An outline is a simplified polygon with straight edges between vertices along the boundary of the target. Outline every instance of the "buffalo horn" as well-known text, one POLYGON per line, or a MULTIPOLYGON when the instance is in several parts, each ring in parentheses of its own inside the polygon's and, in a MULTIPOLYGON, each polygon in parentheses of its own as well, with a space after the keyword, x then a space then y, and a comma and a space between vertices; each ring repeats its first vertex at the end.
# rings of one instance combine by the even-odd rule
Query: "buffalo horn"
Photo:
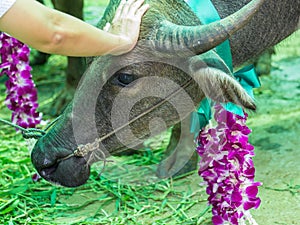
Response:
POLYGON ((177 25, 168 21, 162 21, 158 30, 155 36, 153 46, 156 50, 178 55, 195 54, 200 54, 205 52, 217 46, 226 40, 237 31, 244 27, 250 20, 260 8, 264 1, 265 0, 253 0, 238 11, 223 19, 209 24, 196 26, 189 26, 177 25))

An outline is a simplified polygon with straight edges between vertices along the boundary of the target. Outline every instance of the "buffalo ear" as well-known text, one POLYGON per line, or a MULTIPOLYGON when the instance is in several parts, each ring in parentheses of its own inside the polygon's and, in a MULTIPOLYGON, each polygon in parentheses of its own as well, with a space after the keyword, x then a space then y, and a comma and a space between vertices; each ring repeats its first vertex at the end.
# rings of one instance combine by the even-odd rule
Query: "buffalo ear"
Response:
POLYGON ((253 110, 257 109, 254 101, 252 98, 232 75, 223 61, 223 60, 214 59, 220 63, 214 63, 214 67, 210 64, 204 63, 202 57, 198 56, 199 57, 193 57, 193 60, 190 61, 191 63, 189 67, 189 73, 198 84, 200 89, 203 91, 206 96, 216 102, 221 103, 225 103, 230 102, 240 106, 247 109, 253 110))

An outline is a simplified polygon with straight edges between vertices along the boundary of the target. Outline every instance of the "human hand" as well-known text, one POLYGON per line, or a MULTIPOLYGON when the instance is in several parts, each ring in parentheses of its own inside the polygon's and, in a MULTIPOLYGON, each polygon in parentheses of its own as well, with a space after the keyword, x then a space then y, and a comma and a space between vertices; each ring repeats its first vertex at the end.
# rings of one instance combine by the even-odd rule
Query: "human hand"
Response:
POLYGON ((114 34, 119 36, 120 40, 120 46, 118 46, 110 53, 113 55, 120 55, 128 52, 133 49, 137 42, 139 34, 141 19, 145 12, 148 10, 149 6, 148 4, 143 5, 144 0, 121 0, 120 4, 116 11, 112 24, 108 24, 104 27, 104 31, 114 34))

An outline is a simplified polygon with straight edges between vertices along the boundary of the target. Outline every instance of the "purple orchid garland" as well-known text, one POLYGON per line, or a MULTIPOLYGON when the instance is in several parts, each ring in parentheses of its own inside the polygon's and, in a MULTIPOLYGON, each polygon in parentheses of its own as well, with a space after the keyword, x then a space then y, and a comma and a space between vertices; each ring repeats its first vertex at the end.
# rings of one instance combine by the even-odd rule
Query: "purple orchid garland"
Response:
POLYGON ((32 79, 31 70, 32 69, 29 64, 29 58, 30 50, 27 45, 26 45, 14 38, 4 33, 0 33, 0 47, 1 57, 0 70, 1 68, 0 76, 7 75, 8 79, 5 84, 7 89, 6 93, 7 95, 5 103, 9 109, 13 111, 12 114, 12 122, 22 127, 27 128, 32 128, 41 122, 42 114, 36 111, 38 107, 37 98, 37 91, 34 83, 32 79))
POLYGON ((197 141, 198 146, 197 151, 201 157, 199 174, 204 180, 207 185, 206 191, 209 196, 208 200, 212 207, 212 221, 214 225, 220 225, 228 222, 234 225, 245 224, 247 220, 250 224, 257 224, 248 210, 252 208, 258 208, 261 201, 257 196, 258 190, 258 186, 263 185, 259 182, 255 182, 254 179, 255 170, 252 159, 254 155, 254 147, 248 141, 248 135, 252 132, 246 125, 247 113, 244 118, 240 116, 227 111, 220 105, 215 105, 215 111, 214 118, 217 123, 215 127, 211 128, 207 127, 200 131, 197 141))

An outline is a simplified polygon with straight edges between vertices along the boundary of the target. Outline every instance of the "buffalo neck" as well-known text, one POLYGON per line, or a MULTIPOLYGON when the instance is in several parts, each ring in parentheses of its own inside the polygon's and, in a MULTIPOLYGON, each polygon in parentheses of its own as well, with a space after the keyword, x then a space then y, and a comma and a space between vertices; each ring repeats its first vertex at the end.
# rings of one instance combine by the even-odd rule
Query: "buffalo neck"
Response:
MULTIPOLYGON (((266 0, 264 4, 259 11, 253 18, 248 25, 234 34, 230 39, 231 50, 233 57, 233 64, 235 68, 247 62, 251 62, 252 59, 260 54, 268 48, 278 43, 287 37, 296 30, 299 21, 300 9, 300 0, 285 0, 281 1, 273 0, 266 0)), ((233 13, 249 2, 251 0, 212 0, 212 1, 220 15, 221 19, 233 13)))

